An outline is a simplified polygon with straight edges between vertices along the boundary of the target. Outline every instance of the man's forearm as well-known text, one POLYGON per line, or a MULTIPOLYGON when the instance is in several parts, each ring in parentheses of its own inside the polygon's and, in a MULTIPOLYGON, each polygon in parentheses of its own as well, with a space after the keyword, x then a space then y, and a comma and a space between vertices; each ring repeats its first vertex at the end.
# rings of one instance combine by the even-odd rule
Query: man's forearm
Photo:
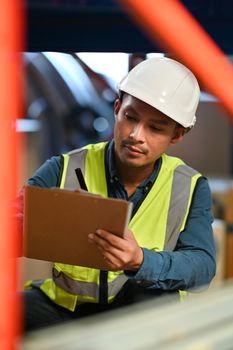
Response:
POLYGON ((144 260, 142 265, 136 274, 126 273, 128 277, 138 280, 150 282, 147 288, 156 288, 166 290, 185 290, 199 288, 210 283, 215 274, 215 260, 204 251, 195 251, 157 252, 153 252, 147 249, 143 249, 144 255, 144 260))

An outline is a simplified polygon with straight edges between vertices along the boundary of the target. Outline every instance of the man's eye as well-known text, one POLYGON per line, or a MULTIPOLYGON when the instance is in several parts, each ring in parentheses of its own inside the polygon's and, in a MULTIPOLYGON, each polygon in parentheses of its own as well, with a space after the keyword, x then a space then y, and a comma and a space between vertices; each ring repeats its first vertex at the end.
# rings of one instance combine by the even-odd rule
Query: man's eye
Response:
POLYGON ((132 121, 136 121, 136 118, 135 117, 130 115, 126 113, 125 116, 127 120, 132 121))
POLYGON ((150 129, 154 132, 161 132, 162 130, 162 129, 155 126, 151 126, 150 129))

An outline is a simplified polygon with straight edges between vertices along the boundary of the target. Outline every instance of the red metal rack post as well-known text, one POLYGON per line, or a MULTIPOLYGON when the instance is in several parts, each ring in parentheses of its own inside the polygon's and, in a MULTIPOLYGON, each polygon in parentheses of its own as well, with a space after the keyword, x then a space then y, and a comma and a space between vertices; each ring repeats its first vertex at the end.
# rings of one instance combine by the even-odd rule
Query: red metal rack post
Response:
POLYGON ((23 28, 21 0, 2 0, 0 8, 0 146, 1 156, 0 179, 0 279, 1 283, 0 292, 0 350, 11 350, 17 348, 16 341, 19 329, 19 303, 16 297, 16 255, 18 250, 15 225, 11 218, 10 205, 10 201, 16 196, 17 172, 17 156, 16 118, 20 113, 20 78, 21 74, 20 53, 22 49, 22 38, 23 28))

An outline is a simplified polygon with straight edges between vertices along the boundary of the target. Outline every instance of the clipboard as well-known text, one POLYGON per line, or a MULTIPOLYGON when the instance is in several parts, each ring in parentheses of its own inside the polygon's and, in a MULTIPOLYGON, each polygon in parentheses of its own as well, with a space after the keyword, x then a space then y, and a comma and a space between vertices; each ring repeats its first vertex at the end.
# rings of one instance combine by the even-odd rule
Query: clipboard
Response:
POLYGON ((88 242, 88 234, 94 232, 98 229, 104 229, 122 237, 127 226, 131 216, 132 208, 132 203, 123 200, 111 198, 105 198, 98 195, 54 188, 52 189, 29 186, 25 186, 24 191, 24 210, 23 233, 23 255, 29 258, 62 263, 94 268, 107 270, 108 268, 106 263, 98 249, 93 245, 88 242))

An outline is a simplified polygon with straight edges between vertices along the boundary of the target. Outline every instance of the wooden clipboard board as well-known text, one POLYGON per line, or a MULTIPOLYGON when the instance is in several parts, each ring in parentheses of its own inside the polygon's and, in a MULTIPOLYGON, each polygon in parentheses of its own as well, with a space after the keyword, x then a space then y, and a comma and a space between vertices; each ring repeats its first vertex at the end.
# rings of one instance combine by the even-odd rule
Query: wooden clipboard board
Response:
POLYGON ((103 197, 89 194, 84 194, 74 191, 26 186, 24 190, 24 194, 23 253, 25 257, 36 259, 63 263, 88 267, 102 269, 107 269, 107 265, 102 256, 96 247, 88 242, 88 234, 94 232, 99 228, 105 229, 117 235, 122 235, 127 227, 131 215, 132 203, 122 200, 103 197))

